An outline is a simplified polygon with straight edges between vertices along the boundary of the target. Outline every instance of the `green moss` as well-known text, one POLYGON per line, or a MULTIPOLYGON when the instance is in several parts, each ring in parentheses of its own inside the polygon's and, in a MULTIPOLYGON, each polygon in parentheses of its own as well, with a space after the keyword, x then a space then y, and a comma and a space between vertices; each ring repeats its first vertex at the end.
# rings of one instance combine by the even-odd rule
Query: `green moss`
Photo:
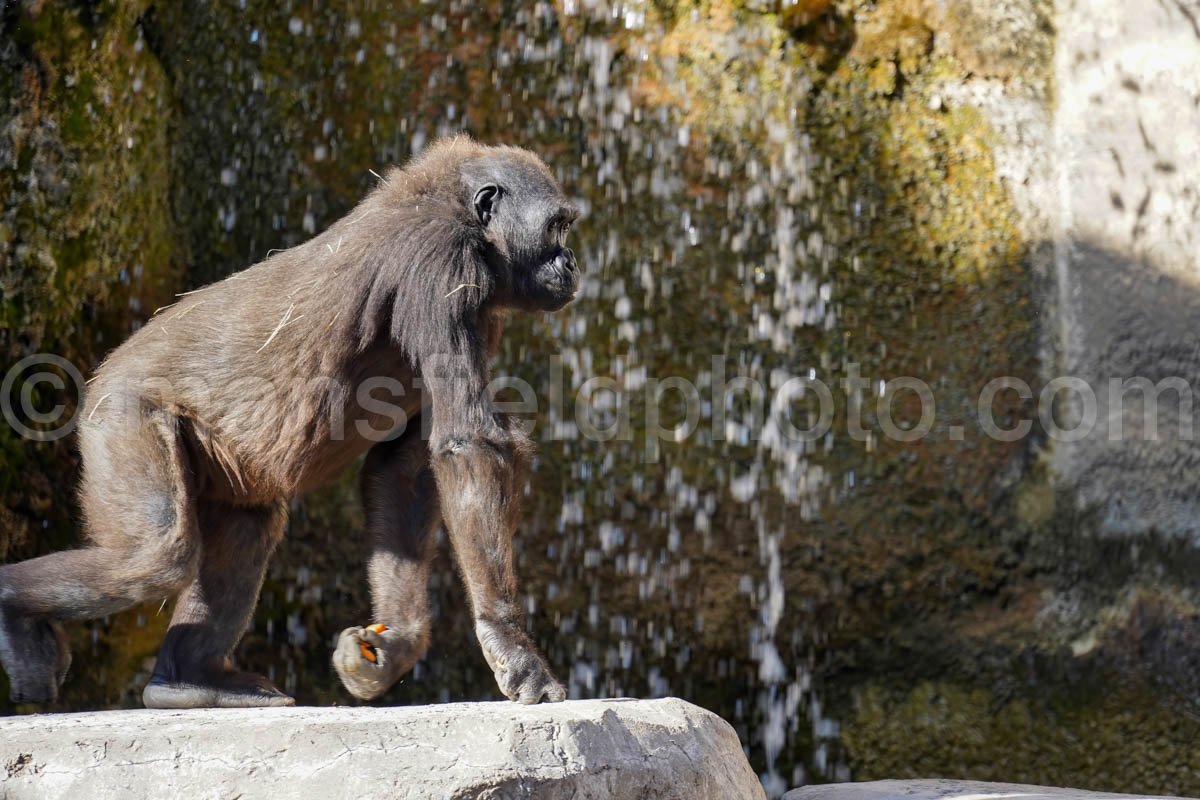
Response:
POLYGON ((0 163, 0 193, 10 198, 3 217, 12 233, 5 250, 6 314, 19 322, 1 341, 9 358, 44 347, 88 361, 96 356, 95 330, 82 331, 75 326, 81 303, 109 309, 99 324, 115 341, 128 330, 131 315, 123 298, 163 294, 172 266, 171 221, 165 201, 166 120, 161 113, 162 72, 139 44, 137 4, 102 5, 97 20, 83 20, 79 8, 52 4, 23 11, 15 25, 35 60, 23 59, 18 68, 24 77, 16 96, 10 99, 9 170, 0 163), (142 280, 119 281, 120 272, 142 264, 142 280))
MULTIPOLYGON (((9 363, 35 352, 50 352, 69 358, 86 375, 104 352, 125 336, 138 315, 130 306, 149 306, 169 294, 176 269, 172 222, 166 200, 166 130, 169 119, 162 114, 163 72, 139 43, 138 17, 145 3, 104 3, 91 7, 57 4, 24 5, 8 20, 20 49, 4 49, 4 68, 10 78, 0 110, 0 199, 0 319, 0 352, 9 363)), ((23 524, 0 529, 0 551, 21 543, 19 554, 30 555, 69 540, 73 526, 73 453, 67 448, 21 440, 7 425, 0 427, 6 490, 3 501, 23 524)))
POLYGON ((62 124, 63 136, 69 140, 78 141, 86 139, 92 132, 93 103, 98 102, 94 95, 95 77, 89 72, 80 76, 77 83, 69 93, 62 124))
POLYGON ((1070 785, 1083 789, 1144 794, 1195 795, 1200 789, 1200 757, 1193 745, 1200 733, 1200 722, 1163 705, 1159 697, 1109 683, 1062 695, 1048 703, 1017 697, 999 697, 988 691, 947 683, 925 683, 908 692, 894 693, 873 686, 864 689, 841 735, 856 780, 933 776, 1047 785, 1070 785))

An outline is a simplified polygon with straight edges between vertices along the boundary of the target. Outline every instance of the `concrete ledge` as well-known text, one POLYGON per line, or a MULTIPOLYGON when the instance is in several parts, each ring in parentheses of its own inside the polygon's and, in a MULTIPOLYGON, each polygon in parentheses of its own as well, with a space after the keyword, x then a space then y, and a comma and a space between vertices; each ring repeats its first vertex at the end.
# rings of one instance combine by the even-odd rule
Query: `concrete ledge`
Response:
POLYGON ((527 706, 506 702, 382 708, 299 708, 168 711, 140 710, 0 718, 0 798, 161 798, 165 797, 260 798, 498 798, 761 798, 764 794, 731 726, 712 713, 678 699, 589 701, 527 706))
POLYGON ((1012 784, 940 779, 920 780, 891 780, 871 782, 816 785, 793 790, 783 795, 783 800, 994 800, 1128 800, 1135 798, 1159 800, 1158 796, 1105 793, 1074 789, 1012 784))

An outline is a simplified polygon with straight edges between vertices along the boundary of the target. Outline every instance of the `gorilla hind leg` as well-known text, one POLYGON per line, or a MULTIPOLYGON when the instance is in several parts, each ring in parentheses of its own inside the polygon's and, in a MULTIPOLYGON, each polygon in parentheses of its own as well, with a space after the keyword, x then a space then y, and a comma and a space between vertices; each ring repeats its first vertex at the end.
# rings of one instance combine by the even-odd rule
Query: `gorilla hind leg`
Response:
POLYGON ((70 653, 59 620, 91 619, 111 614, 146 600, 174 595, 195 574, 199 552, 193 490, 185 447, 176 420, 160 412, 149 411, 135 420, 115 418, 107 428, 95 425, 81 429, 84 469, 83 499, 91 545, 0 567, 0 660, 9 678, 11 698, 18 702, 46 703, 55 700, 70 663, 70 653))
POLYGON ((283 504, 252 508, 237 508, 221 504, 201 507, 199 522, 203 537, 199 574, 193 583, 181 594, 157 661, 154 676, 143 692, 144 706, 153 708, 252 707, 294 705, 294 700, 274 687, 265 677, 234 668, 231 653, 249 626, 270 557, 282 537, 287 518, 283 504))

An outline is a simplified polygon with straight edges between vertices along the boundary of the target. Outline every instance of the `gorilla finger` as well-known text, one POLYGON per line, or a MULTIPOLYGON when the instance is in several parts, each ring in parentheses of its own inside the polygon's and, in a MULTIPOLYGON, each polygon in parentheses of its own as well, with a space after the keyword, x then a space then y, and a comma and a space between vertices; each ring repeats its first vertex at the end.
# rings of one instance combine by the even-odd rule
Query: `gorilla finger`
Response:
POLYGON ((545 697, 548 701, 553 702, 552 693, 556 691, 561 693, 562 689, 555 681, 544 674, 533 674, 521 684, 517 697, 513 699, 523 704, 537 704, 545 697))
POLYGON ((348 652, 357 649, 359 639, 352 629, 348 629, 340 634, 334 648, 336 653, 348 652))
POLYGON ((340 649, 334 653, 334 664, 339 672, 348 674, 356 672, 359 668, 360 658, 356 650, 352 652, 340 649))
POLYGON ((544 693, 544 689, 538 686, 530 686, 528 687, 523 687, 518 696, 514 698, 510 698, 521 704, 528 705, 538 704, 544 693))
POLYGON ((335 666, 346 672, 354 672, 364 670, 367 664, 371 664, 370 660, 365 658, 363 654, 364 645, 356 638, 352 636, 340 642, 334 653, 335 666))
POLYGON ((360 627, 348 627, 339 634, 338 640, 339 644, 348 641, 357 641, 358 637, 360 637, 364 629, 360 627))

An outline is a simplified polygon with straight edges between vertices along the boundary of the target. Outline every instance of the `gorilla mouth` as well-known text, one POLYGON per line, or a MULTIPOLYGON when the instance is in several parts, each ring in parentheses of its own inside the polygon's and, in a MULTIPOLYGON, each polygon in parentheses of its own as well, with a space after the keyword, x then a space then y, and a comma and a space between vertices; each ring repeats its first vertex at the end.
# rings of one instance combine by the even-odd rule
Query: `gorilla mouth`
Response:
POLYGON ((554 268, 557 272, 564 289, 573 297, 578 290, 579 278, 579 271, 573 255, 569 251, 558 253, 553 262, 554 268))
POLYGON ((574 299, 578 290, 580 273, 573 253, 569 248, 560 250, 553 258, 544 262, 538 271, 537 282, 544 297, 544 302, 538 304, 545 310, 556 311, 574 299))

